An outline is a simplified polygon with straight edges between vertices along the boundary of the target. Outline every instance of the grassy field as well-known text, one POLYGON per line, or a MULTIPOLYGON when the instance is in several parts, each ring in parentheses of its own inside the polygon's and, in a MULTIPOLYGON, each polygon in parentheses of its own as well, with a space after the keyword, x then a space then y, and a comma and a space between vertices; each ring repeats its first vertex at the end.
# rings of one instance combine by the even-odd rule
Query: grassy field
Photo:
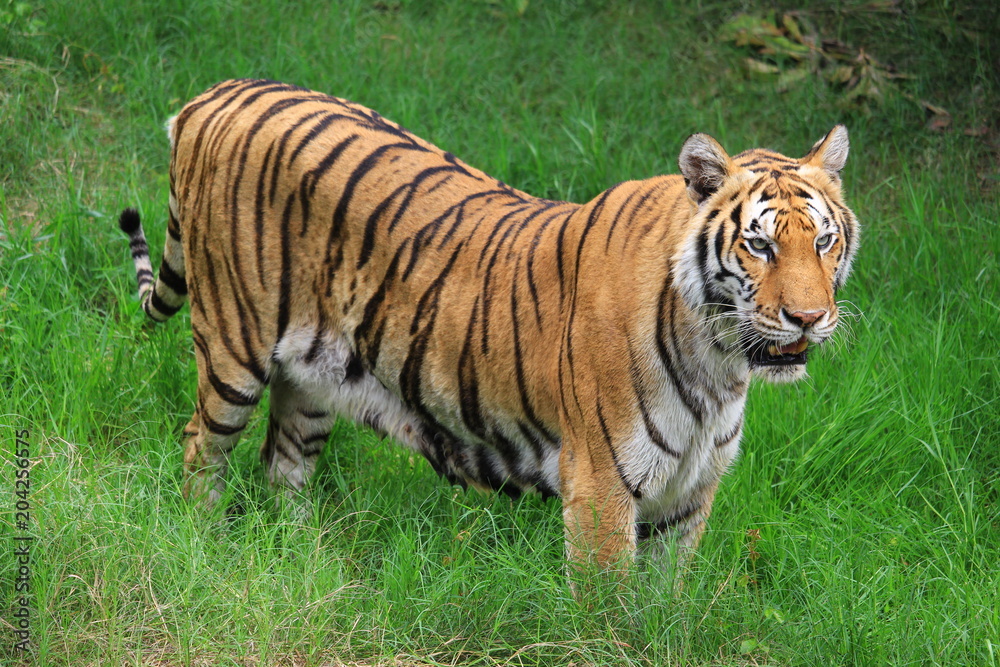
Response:
MULTIPOLYGON (((996 5, 932 0, 814 4, 798 17, 822 33, 913 76, 881 85, 885 99, 853 99, 819 70, 793 80, 745 70, 746 49, 719 38, 737 3, 590 2, 510 0, 340 2, 105 0, 45 3, 0 1, 0 440, 3 444, 0 514, 0 663, 54 665, 1000 665, 1000 227, 1000 51, 996 5), (208 85, 237 75, 279 79, 357 100, 518 188, 547 197, 584 201, 618 181, 674 171, 682 140, 695 130, 712 133, 731 153, 762 144, 798 157, 837 121, 848 124, 853 142, 844 185, 865 230, 855 272, 842 296, 854 305, 836 341, 810 363, 811 378, 797 386, 752 386, 741 460, 722 485, 708 531, 680 594, 656 571, 637 576, 624 596, 582 606, 573 600, 563 573, 560 505, 457 491, 436 477, 425 462, 351 424, 339 424, 320 463, 314 515, 302 522, 274 510, 256 451, 267 427, 262 408, 248 428, 231 471, 232 502, 244 511, 225 523, 204 516, 181 500, 181 429, 191 414, 196 374, 186 309, 166 326, 152 327, 139 312, 126 241, 115 228, 116 215, 127 204, 141 208, 157 263, 165 230, 168 152, 162 122, 208 85), (19 603, 15 471, 16 433, 24 434, 30 460, 31 655, 14 649, 19 603), (920 99, 945 108, 929 126, 920 99)), ((795 64, 779 57, 768 62, 787 71, 795 64)))

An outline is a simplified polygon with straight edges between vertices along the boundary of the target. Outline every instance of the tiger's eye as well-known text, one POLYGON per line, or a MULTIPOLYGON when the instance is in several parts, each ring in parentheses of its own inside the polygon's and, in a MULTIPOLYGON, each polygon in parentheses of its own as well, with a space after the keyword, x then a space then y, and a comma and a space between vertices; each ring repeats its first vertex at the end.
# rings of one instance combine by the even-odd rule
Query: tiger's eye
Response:
POLYGON ((832 234, 824 234, 816 239, 816 247, 821 249, 826 247, 831 244, 832 238, 832 234))
POLYGON ((751 238, 749 242, 752 248, 759 251, 763 251, 769 248, 770 244, 767 240, 759 237, 751 238))

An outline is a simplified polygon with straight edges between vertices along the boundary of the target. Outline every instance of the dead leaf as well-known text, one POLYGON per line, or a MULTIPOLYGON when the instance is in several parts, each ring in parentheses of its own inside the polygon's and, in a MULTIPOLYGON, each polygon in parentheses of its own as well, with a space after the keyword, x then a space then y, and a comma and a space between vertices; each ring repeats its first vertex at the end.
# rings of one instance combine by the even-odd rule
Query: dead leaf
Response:
POLYGON ((752 58, 745 58, 744 64, 750 74, 763 75, 771 75, 778 74, 781 70, 777 66, 752 58))
POLYGON ((933 115, 927 122, 925 126, 928 130, 936 132, 944 132, 951 126, 952 120, 951 115, 933 115))
POLYGON ((780 75, 777 80, 776 85, 778 92, 786 92, 792 88, 797 84, 808 78, 810 71, 807 66, 801 66, 787 70, 780 75))
POLYGON ((933 115, 940 116, 949 116, 950 118, 950 113, 945 109, 939 106, 937 106, 925 100, 920 100, 919 103, 921 107, 933 115))

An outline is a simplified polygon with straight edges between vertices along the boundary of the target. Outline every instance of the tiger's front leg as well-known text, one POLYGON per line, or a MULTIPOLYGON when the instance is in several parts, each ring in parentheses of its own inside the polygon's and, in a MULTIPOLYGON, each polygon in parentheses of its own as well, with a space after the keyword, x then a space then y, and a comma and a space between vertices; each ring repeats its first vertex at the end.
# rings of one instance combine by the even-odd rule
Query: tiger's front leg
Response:
POLYGON ((709 518, 718 486, 718 479, 702 487, 686 499, 681 507, 653 520, 640 520, 637 525, 638 543, 638 552, 642 560, 657 568, 672 568, 677 575, 677 583, 681 584, 683 572, 693 556, 705 531, 707 519, 709 518), (676 556, 674 562, 668 561, 672 556, 676 556))
POLYGON ((585 438, 564 437, 560 459, 561 490, 567 558, 571 565, 581 566, 596 565, 607 572, 626 568, 633 559, 637 543, 635 526, 637 511, 635 499, 617 472, 609 441, 605 442, 601 433, 596 444, 585 438))

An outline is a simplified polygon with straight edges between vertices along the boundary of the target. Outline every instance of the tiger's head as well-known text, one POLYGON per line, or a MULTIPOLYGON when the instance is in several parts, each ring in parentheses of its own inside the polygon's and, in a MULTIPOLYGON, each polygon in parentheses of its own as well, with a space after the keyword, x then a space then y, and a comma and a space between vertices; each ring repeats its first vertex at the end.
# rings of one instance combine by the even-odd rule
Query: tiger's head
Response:
POLYGON ((847 128, 838 124, 801 159, 796 160, 759 148, 730 157, 716 140, 705 134, 694 134, 684 143, 679 160, 689 196, 697 209, 676 260, 677 282, 688 305, 706 314, 717 340, 732 349, 739 348, 754 372, 774 382, 793 381, 803 377, 810 347, 828 340, 838 323, 838 307, 834 296, 847 278, 858 242, 858 221, 842 200, 840 172, 846 163, 849 147, 847 128))

